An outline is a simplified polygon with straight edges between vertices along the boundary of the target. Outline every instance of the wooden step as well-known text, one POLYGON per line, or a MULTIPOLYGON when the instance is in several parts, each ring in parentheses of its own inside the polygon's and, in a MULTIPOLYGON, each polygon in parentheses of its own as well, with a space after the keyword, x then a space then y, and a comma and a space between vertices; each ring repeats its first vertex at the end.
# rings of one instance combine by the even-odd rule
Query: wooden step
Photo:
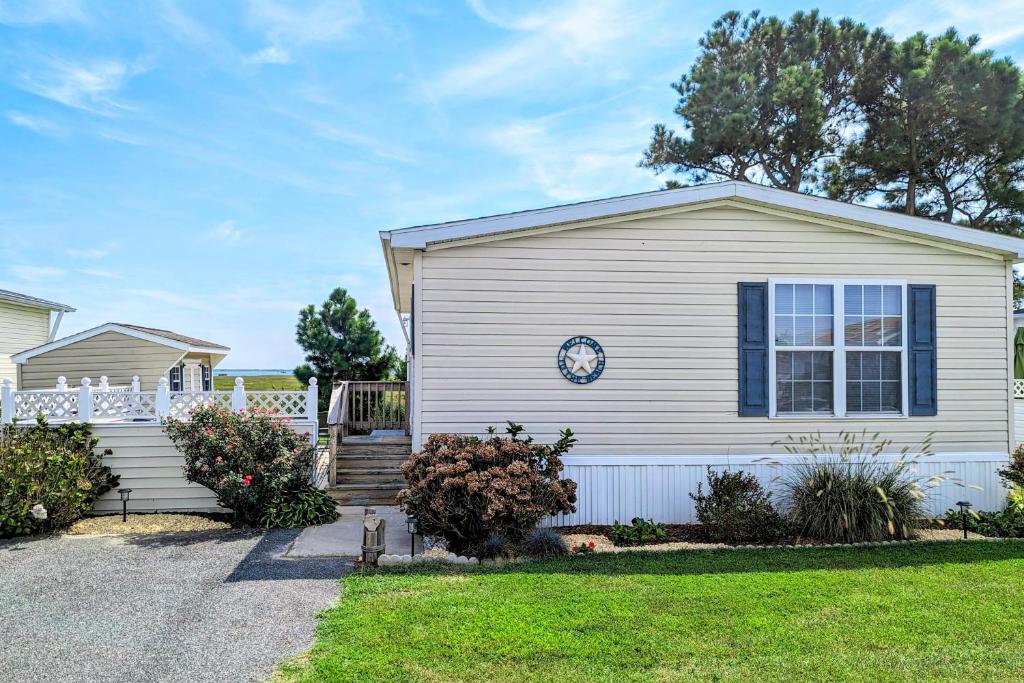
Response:
POLYGON ((337 472, 337 481, 338 485, 347 484, 404 484, 404 478, 398 470, 393 468, 360 468, 338 467, 337 472))
POLYGON ((338 449, 338 457, 354 455, 383 456, 393 456, 405 458, 411 454, 411 446, 407 445, 391 444, 339 444, 338 449))
POLYGON ((340 484, 325 491, 340 505, 396 505, 395 497, 400 490, 405 487, 404 483, 392 483, 388 484, 340 484))
POLYGON ((401 466, 405 461, 405 458, 397 457, 378 457, 351 456, 347 457, 338 457, 336 466, 339 468, 360 469, 364 468, 373 469, 389 469, 397 472, 401 466))

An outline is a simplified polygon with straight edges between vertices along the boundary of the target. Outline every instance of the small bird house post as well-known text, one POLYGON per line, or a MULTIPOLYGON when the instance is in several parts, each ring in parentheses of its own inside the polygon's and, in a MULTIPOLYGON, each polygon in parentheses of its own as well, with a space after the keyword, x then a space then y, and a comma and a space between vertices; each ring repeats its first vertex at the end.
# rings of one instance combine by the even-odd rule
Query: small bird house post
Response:
POLYGON ((375 509, 367 507, 364 513, 363 528, 362 559, 365 564, 376 565, 378 558, 385 552, 385 537, 386 523, 384 519, 376 515, 375 509))

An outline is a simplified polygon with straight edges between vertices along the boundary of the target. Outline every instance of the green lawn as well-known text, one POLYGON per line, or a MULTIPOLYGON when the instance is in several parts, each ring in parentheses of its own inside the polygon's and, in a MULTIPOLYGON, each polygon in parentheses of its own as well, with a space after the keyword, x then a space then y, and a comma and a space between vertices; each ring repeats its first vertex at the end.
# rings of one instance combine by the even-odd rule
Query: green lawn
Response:
POLYGON ((423 567, 403 573, 370 573, 343 578, 340 603, 324 613, 313 650, 279 670, 282 680, 321 681, 539 681, 820 680, 1024 680, 1024 543, 967 542, 836 550, 718 551, 600 555, 465 572, 423 567))
MULTIPOLYGON (((298 390, 306 388, 293 376, 270 375, 243 376, 245 387, 250 390, 298 390)), ((232 390, 234 386, 235 376, 214 376, 213 381, 215 390, 232 390)))

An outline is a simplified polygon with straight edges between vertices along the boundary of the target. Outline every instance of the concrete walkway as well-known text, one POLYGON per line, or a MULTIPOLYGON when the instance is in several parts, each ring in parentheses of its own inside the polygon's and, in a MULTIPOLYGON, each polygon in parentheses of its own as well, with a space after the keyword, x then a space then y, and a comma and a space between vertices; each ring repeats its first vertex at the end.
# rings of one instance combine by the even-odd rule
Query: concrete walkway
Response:
MULTIPOLYGON (((340 518, 332 524, 316 527, 307 527, 293 542, 284 556, 291 559, 327 557, 348 558, 358 558, 361 553, 364 506, 339 506, 340 518)), ((385 552, 389 554, 409 554, 411 547, 411 538, 406 526, 406 515, 396 506, 375 506, 377 515, 385 519, 386 527, 385 541, 386 547, 385 552)), ((416 536, 416 554, 422 553, 421 538, 416 536)))

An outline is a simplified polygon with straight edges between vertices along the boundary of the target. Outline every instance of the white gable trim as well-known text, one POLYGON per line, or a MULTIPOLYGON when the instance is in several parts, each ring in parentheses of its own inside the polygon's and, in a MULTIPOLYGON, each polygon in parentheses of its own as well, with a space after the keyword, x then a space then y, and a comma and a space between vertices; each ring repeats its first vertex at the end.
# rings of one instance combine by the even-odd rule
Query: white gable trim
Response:
POLYGON ((1012 260, 1024 260, 1024 240, 878 209, 737 181, 719 183, 612 198, 509 214, 381 232, 381 239, 392 248, 424 249, 431 244, 525 231, 552 226, 585 222, 632 214, 684 207, 730 199, 741 202, 854 224, 893 233, 951 243, 997 253, 1012 260))
POLYGON ((185 354, 190 353, 207 353, 221 355, 227 354, 227 350, 222 348, 217 349, 194 346, 178 341, 125 327, 112 323, 107 323, 34 348, 12 356, 12 362, 20 364, 31 358, 107 332, 115 332, 168 347, 180 350, 185 354))

